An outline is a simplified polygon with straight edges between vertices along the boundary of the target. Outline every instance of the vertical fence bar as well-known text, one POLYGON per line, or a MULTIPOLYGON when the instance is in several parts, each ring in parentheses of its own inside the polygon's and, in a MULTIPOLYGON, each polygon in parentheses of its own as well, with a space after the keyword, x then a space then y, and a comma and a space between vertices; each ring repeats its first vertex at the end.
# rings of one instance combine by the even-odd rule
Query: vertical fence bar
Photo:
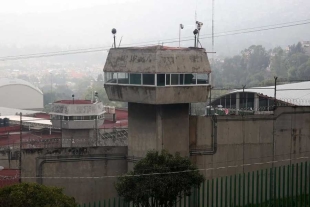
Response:
POLYGON ((247 192, 247 203, 249 206, 250 192, 250 172, 248 172, 247 181, 247 189, 244 191, 247 192))
MULTIPOLYGON (((277 195, 278 201, 277 199, 278 203, 278 206, 280 206, 281 196, 281 192, 280 194, 281 188, 280 189, 281 185, 281 166, 279 166, 278 170, 279 168, 278 177, 278 197, 277 195)), ((282 187, 283 189, 283 185, 282 183, 282 187)), ((283 197, 282 199, 284 199, 283 197)))
MULTIPOLYGON (((310 205, 310 178, 309 176, 308 186, 308 192, 309 190, 308 195, 308 205, 310 205)), ((309 174, 307 174, 308 177, 310 173, 310 169, 309 170, 309 174)), ((310 164, 309 167, 310 168, 310 164)))
POLYGON ((184 201, 183 199, 184 205, 183 203, 184 207, 186 207, 186 196, 184 196, 184 201))
POLYGON ((189 195, 188 198, 188 207, 192 206, 191 205, 191 195, 189 195))
MULTIPOLYGON (((290 184, 290 166, 287 166, 287 196, 285 197, 289 198, 290 196, 290 186, 289 188, 290 184)), ((286 199, 286 205, 289 206, 290 205, 289 200, 290 199, 286 199)))
POLYGON ((301 163, 300 166, 300 188, 299 192, 300 190, 299 200, 300 206, 302 206, 302 202, 303 192, 303 182, 302 184, 303 178, 303 163, 301 163))
POLYGON ((295 198, 296 206, 298 206, 298 187, 299 181, 298 183, 299 171, 299 165, 297 162, 296 167, 296 184, 295 195, 296 193, 295 198))
POLYGON ((212 179, 211 193, 211 207, 215 206, 214 205, 214 179, 212 179))
POLYGON ((242 202, 244 207, 245 205, 245 183, 246 175, 244 172, 243 175, 242 174, 243 178, 242 182, 243 180, 242 184, 243 182, 242 187, 242 202))
POLYGON ((273 185, 274 188, 272 197, 274 198, 272 199, 273 201, 274 206, 277 206, 276 200, 277 202, 276 197, 276 190, 277 190, 276 186, 277 182, 276 184, 277 179, 276 174, 277 176, 277 169, 275 166, 274 172, 273 183, 274 187, 273 185))
POLYGON ((261 183, 260 194, 260 201, 261 207, 262 207, 263 199, 263 181, 264 175, 263 174, 263 170, 261 170, 261 178, 260 183, 261 181, 260 185, 261 183))
POLYGON ((106 207, 106 200, 104 200, 103 207, 106 207))
POLYGON ((289 199, 292 201, 291 205, 293 205, 294 191, 294 164, 292 164, 292 174, 291 172, 292 186, 291 184, 292 194, 291 192, 292 196, 291 195, 292 199, 289 199))
POLYGON ((273 201, 272 196, 273 198, 272 191, 272 184, 273 180, 272 179, 273 174, 273 170, 274 169, 270 168, 269 181, 269 206, 272 206, 272 199, 273 201))
POLYGON ((252 173, 252 187, 251 196, 252 194, 251 203, 252 205, 250 206, 253 206, 255 202, 254 201, 254 188, 255 190, 254 181, 254 170, 252 173))
POLYGON ((237 195, 236 197, 237 193, 236 185, 237 181, 237 176, 235 173, 234 178, 234 206, 236 206, 236 199, 237 195))
POLYGON ((267 189, 268 182, 267 184, 268 178, 267 174, 268 176, 268 170, 266 169, 265 183, 265 197, 264 202, 267 203, 267 195, 268 187, 267 189))
MULTIPOLYGON (((203 181, 202 190, 202 207, 204 207, 204 203, 206 202, 204 202, 205 194, 205 181, 203 181)), ((207 199, 208 201, 208 198, 207 199)), ((180 203, 181 203, 181 202, 180 201, 180 203)), ((181 206, 180 205, 180 207, 181 207, 181 206)))
POLYGON ((229 206, 231 206, 232 202, 232 176, 230 176, 229 183, 230 181, 230 185, 229 196, 229 206))
POLYGON ((96 207, 96 202, 94 202, 93 207, 96 207))
POLYGON ((227 182, 227 175, 225 178, 225 207, 229 206, 227 204, 227 196, 228 198, 227 193, 227 186, 228 188, 227 184, 228 180, 227 182))
MULTIPOLYGON (((179 207, 182 207, 182 198, 180 198, 179 203, 179 207)), ((184 195, 184 197, 185 197, 185 196, 184 195)))
MULTIPOLYGON (((308 174, 308 164, 306 161, 305 166, 305 194, 304 199, 305 205, 306 207, 307 201, 307 194, 308 196, 307 188, 308 174)), ((309 192, 309 196, 310 198, 310 194, 309 192)))
POLYGON ((220 192, 220 206, 222 207, 223 205, 222 206, 223 196, 223 189, 222 191, 223 187, 223 177, 221 177, 220 184, 220 189, 221 187, 220 192))
POLYGON ((218 206, 218 178, 216 178, 216 201, 215 199, 216 203, 216 207, 218 206))
POLYGON ((256 173, 256 186, 255 184, 256 188, 256 202, 255 206, 258 206, 258 202, 259 204, 258 199, 259 185, 259 170, 257 170, 256 173))
POLYGON ((285 166, 283 166, 283 178, 282 183, 283 181, 282 186, 282 199, 281 206, 284 206, 285 205, 284 201, 285 195, 285 186, 286 188, 285 183, 286 179, 285 178, 285 166))
POLYGON ((209 207, 209 202, 210 204, 209 199, 210 201, 209 196, 209 179, 207 182, 207 207, 209 207))
POLYGON ((200 207, 200 192, 201 194, 200 189, 200 185, 198 188, 198 207, 200 207))
POLYGON ((239 182, 238 189, 238 205, 241 206, 241 174, 239 174, 238 184, 239 182))

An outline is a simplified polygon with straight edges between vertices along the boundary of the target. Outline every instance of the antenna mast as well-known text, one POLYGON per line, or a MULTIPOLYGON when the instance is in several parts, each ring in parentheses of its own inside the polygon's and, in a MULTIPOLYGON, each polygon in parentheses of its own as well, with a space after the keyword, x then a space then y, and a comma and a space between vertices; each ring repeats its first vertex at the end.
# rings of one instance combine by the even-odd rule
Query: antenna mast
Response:
MULTIPOLYGON (((212 52, 215 52, 214 51, 214 0, 212 0, 212 52)), ((214 60, 213 61, 214 56, 213 58, 213 53, 212 54, 212 63, 214 60)))

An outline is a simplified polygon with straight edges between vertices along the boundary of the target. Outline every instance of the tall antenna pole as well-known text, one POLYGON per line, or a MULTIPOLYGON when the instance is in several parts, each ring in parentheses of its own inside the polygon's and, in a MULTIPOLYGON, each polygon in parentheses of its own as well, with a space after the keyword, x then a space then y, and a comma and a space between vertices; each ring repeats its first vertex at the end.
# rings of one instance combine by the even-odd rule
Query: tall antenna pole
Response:
MULTIPOLYGON (((212 52, 214 52, 214 0, 212 0, 212 52)), ((212 53, 212 61, 214 61, 213 58, 213 54, 215 53, 212 53)))

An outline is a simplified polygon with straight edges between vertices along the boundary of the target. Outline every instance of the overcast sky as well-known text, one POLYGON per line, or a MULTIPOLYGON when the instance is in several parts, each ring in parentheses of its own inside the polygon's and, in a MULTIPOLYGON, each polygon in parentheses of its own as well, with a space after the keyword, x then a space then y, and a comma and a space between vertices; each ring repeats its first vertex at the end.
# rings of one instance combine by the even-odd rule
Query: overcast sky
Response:
MULTIPOLYGON (((182 39, 193 36, 192 32, 194 28, 195 12, 198 20, 204 22, 201 35, 211 34, 212 0, 81 0, 10 0, 1 2, 0 13, 0 24, 1 30, 0 45, 7 45, 28 46, 32 45, 43 46, 81 47, 100 46, 110 46, 112 42, 111 30, 114 26, 118 30, 117 35, 118 42, 123 35, 122 44, 132 44, 152 41, 158 43, 164 42, 165 45, 175 45, 179 43, 165 43, 172 38, 177 41, 179 24, 183 23, 186 27, 182 31, 182 39)), ((284 23, 301 20, 310 19, 310 0, 215 0, 215 33, 274 24, 284 23)), ((297 42, 301 40, 310 39, 310 24, 307 25, 277 30, 215 38, 215 49, 221 53, 226 54, 237 51, 252 44, 262 44, 266 47, 283 46, 297 42)), ((211 39, 200 40, 205 48, 210 49, 211 45, 211 39)), ((182 46, 191 46, 193 41, 182 42, 182 46)))

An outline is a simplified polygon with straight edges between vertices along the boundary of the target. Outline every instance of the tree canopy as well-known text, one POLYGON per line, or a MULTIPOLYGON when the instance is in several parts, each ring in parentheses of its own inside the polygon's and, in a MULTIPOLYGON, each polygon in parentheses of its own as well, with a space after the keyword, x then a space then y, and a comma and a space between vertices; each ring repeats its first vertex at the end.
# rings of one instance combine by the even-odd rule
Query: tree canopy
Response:
POLYGON ((188 158, 181 157, 179 154, 172 155, 165 151, 158 152, 156 151, 151 151, 147 153, 146 157, 142 159, 134 166, 133 171, 131 171, 125 175, 119 177, 116 183, 116 189, 119 195, 124 198, 128 202, 132 202, 137 206, 139 205, 144 207, 159 206, 171 207, 183 197, 190 195, 193 188, 198 188, 205 178, 199 172, 196 166, 193 165, 188 158))
POLYGON ((239 55, 222 59, 218 59, 212 62, 212 72, 215 87, 220 87, 241 88, 243 84, 248 87, 257 86, 264 86, 274 84, 273 77, 278 76, 281 81, 310 80, 310 63, 309 48, 304 48, 300 42, 299 43, 288 46, 285 50, 280 47, 276 47, 267 51, 262 45, 253 45, 241 51, 239 55))
POLYGON ((74 198, 65 195, 62 188, 54 187, 50 187, 33 183, 23 183, 1 188, 0 191, 0 206, 11 207, 76 207, 77 205, 74 198))

